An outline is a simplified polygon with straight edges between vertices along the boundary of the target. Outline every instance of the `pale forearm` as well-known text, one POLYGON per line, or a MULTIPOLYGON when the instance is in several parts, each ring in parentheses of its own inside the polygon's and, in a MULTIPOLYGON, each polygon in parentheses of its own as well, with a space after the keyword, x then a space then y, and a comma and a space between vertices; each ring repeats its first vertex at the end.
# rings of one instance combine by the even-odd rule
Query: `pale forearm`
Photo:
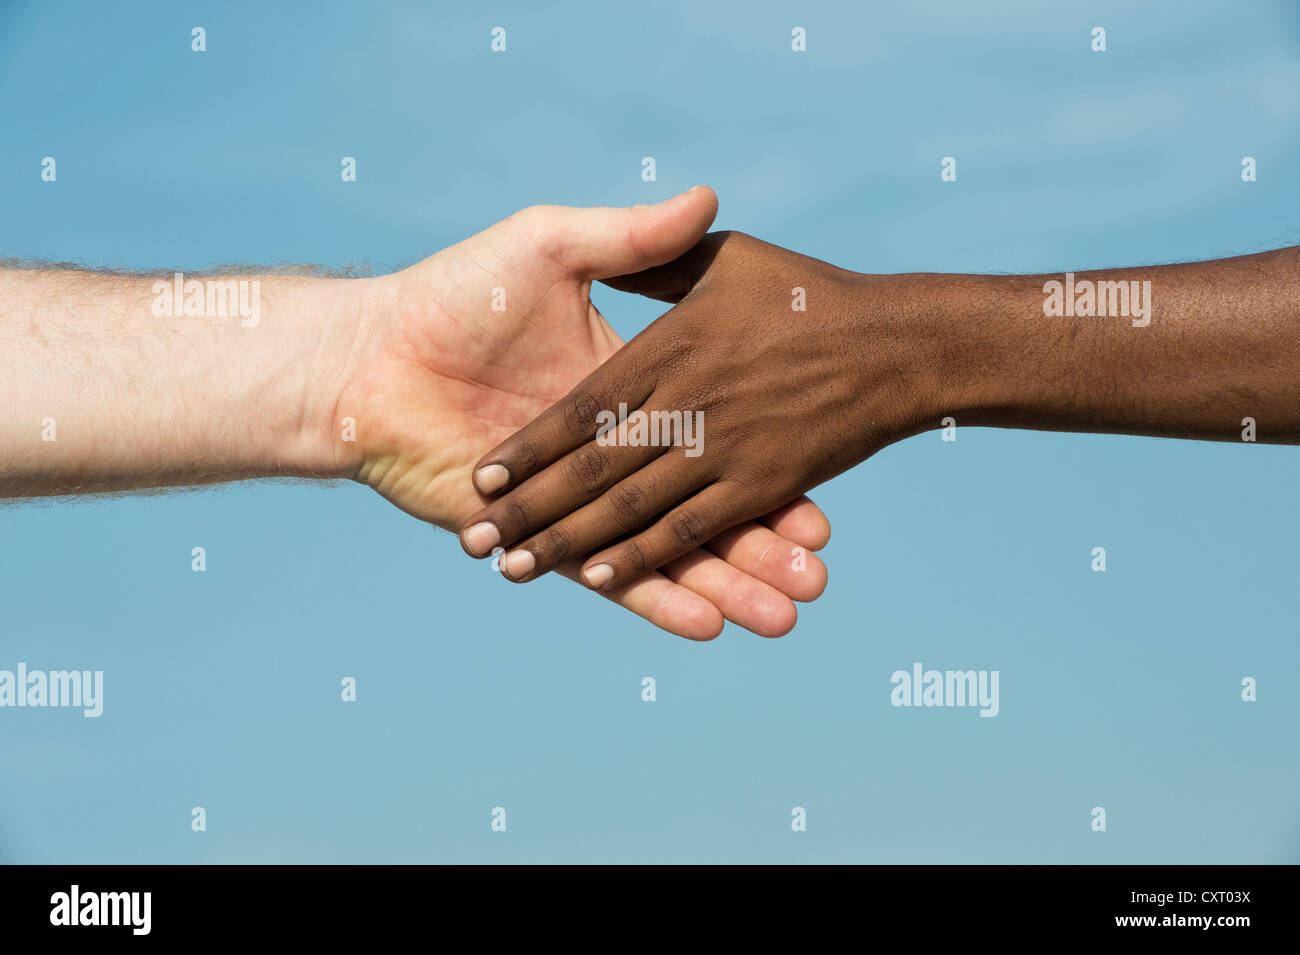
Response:
POLYGON ((331 446, 334 408, 329 404, 348 358, 360 286, 350 281, 275 275, 204 277, 174 296, 174 277, 129 277, 76 271, 17 269, 0 271, 0 484, 0 496, 10 497, 137 489, 276 476, 332 476, 339 472, 340 449, 331 446), (235 282, 220 287, 210 296, 210 282, 235 282))

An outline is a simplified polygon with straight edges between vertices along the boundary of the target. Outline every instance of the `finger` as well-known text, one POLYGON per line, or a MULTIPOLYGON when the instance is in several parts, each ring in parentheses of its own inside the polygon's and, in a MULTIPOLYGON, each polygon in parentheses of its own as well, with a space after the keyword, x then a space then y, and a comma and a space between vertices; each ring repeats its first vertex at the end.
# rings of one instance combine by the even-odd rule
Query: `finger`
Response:
POLYGON ((508 579, 519 582, 535 579, 568 559, 588 554, 643 526, 704 487, 710 479, 701 468, 674 455, 664 455, 614 485, 604 494, 507 550, 501 563, 508 579))
POLYGON ((709 268, 728 234, 724 233, 711 233, 674 260, 653 266, 631 273, 602 278, 602 283, 617 290, 675 304, 689 294, 709 268))
POLYGON ((700 274, 693 264, 690 253, 672 262, 636 273, 601 279, 602 283, 615 290, 677 305, 694 287, 700 274))
POLYGON ((474 484, 481 494, 489 496, 520 485, 564 456, 595 439, 600 431, 618 420, 620 405, 638 410, 652 394, 655 383, 654 377, 636 374, 637 356, 643 349, 628 345, 621 349, 558 402, 480 459, 474 467, 474 484))
MULTIPOLYGON (((824 592, 827 582, 827 571, 824 563, 807 549, 757 523, 747 522, 722 533, 708 543, 707 548, 740 573, 770 586, 789 597, 802 602, 814 601, 824 592)), ((719 604, 719 609, 727 616, 727 609, 719 604)))
MULTIPOLYGON (((676 635, 696 641, 712 640, 721 633, 725 620, 717 607, 704 597, 660 574, 647 574, 640 579, 602 593, 606 597, 660 628, 676 635)), ((558 571, 573 580, 579 582, 580 561, 572 561, 558 571)))
POLYGON ((672 261, 696 244, 705 234, 717 214, 717 196, 707 186, 698 186, 660 203, 627 207, 576 208, 543 206, 540 217, 544 221, 543 250, 574 277, 590 280, 637 272, 672 261))
MULTIPOLYGON (((485 557, 497 546, 509 547, 560 520, 598 497, 622 480, 648 466, 669 449, 659 444, 628 444, 625 423, 596 442, 581 446, 477 512, 465 521, 460 534, 462 546, 470 556, 485 557)), ((570 554, 558 554, 555 564, 564 561, 570 554)), ((590 551, 573 551, 574 556, 590 551)))
POLYGON ((823 511, 807 496, 800 497, 761 519, 762 523, 784 538, 811 551, 821 550, 828 544, 831 534, 831 525, 823 511))
POLYGON ((587 559, 582 568, 582 581, 594 590, 620 586, 702 545, 725 530, 747 519, 744 493, 727 481, 718 481, 670 510, 641 532, 587 559))
POLYGON ((698 549, 665 565, 661 570, 662 575, 706 599, 718 609, 726 619, 758 635, 771 638, 783 636, 794 627, 798 616, 797 609, 788 596, 768 584, 717 556, 698 549))

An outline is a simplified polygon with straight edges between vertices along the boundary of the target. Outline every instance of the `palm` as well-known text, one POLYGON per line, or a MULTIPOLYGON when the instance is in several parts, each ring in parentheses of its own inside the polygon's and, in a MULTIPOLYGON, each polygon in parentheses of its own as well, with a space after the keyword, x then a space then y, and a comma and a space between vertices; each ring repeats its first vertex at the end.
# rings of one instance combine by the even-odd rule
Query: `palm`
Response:
POLYGON ((522 227, 509 219, 400 273, 394 306, 378 318, 358 379, 366 393, 358 414, 358 439, 367 455, 365 480, 406 512, 447 528, 453 528, 484 503, 473 489, 470 471, 478 458, 558 400, 623 344, 590 301, 590 283, 574 278, 517 234, 522 227), (494 289, 504 289, 504 309, 492 310, 494 289))

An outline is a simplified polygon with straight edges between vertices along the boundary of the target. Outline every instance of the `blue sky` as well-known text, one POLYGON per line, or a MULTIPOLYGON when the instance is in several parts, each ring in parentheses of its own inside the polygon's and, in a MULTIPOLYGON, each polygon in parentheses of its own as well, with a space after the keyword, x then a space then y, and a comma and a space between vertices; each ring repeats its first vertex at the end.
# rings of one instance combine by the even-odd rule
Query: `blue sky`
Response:
MULTIPOLYGON (((455 861, 1300 862, 1299 679, 1294 593, 1300 560, 1296 449, 969 429, 947 444, 934 432, 898 444, 814 494, 833 519, 829 589, 788 638, 769 642, 732 628, 710 645, 677 640, 561 579, 515 588, 364 488, 283 484, 0 508, 0 667, 103 669, 106 701, 99 720, 62 710, 0 709, 0 860, 18 862, 455 861), (937 669, 999 669, 1000 714, 890 706, 890 675, 918 661, 937 669), (358 679, 357 703, 339 701, 341 677, 358 679), (190 572, 191 547, 207 548, 208 572, 190 572), (507 832, 489 830, 492 807, 507 807, 507 832), (1090 571, 1092 547, 1107 548, 1108 572, 1090 571), (191 807, 207 809, 207 832, 190 831, 191 807), (1244 676, 1258 679, 1258 702, 1240 701, 1244 676), (1090 831, 1092 807, 1106 807, 1108 831, 1090 831), (807 832, 790 831, 793 806, 808 810, 807 832), (656 677, 658 701, 641 702, 642 677, 656 677)), ((228 262, 398 265, 422 257, 530 203, 618 204, 657 200, 702 181, 718 190, 721 228, 736 228, 859 271, 1051 271, 1199 259, 1300 243, 1299 13, 1287 3, 906 4, 326 4, 318 11, 263 3, 11 3, 0 6, 0 254, 139 268, 195 268, 228 262), (358 182, 340 182, 340 157, 357 157, 358 182), (958 182, 939 182, 942 156, 957 157, 958 182), (41 157, 57 157, 58 183, 40 182, 41 157), (507 53, 489 51, 491 27, 507 28, 507 53), (1240 181, 1241 157, 1257 158, 1258 182, 1240 181), (191 27, 206 27, 207 53, 190 51, 191 27), (790 51, 791 27, 807 29, 808 52, 790 51), (1106 27, 1108 52, 1090 51, 1092 27, 1106 27), (640 180, 645 155, 656 157, 657 182, 640 180)), ((659 307, 599 288, 596 303, 625 336, 649 323, 659 307)))

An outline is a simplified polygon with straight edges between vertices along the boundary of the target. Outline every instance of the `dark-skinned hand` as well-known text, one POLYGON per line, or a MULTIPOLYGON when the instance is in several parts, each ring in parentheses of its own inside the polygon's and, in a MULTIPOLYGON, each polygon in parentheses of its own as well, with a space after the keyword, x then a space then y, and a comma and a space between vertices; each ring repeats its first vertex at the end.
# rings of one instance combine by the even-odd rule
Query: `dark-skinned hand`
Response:
POLYGON ((486 522, 494 525, 506 550, 503 566, 509 579, 526 582, 584 554, 582 581, 596 590, 618 587, 692 550, 729 528, 771 511, 868 457, 886 444, 923 429, 938 410, 936 382, 917 373, 928 345, 916 322, 883 305, 888 294, 879 277, 852 273, 738 233, 711 233, 684 256, 663 266, 605 282, 613 287, 677 304, 554 405, 478 461, 474 480, 480 492, 499 496, 464 522, 460 536, 486 522), (675 423, 637 432, 637 411, 654 421, 655 412, 678 412, 697 427, 687 432, 675 423))

